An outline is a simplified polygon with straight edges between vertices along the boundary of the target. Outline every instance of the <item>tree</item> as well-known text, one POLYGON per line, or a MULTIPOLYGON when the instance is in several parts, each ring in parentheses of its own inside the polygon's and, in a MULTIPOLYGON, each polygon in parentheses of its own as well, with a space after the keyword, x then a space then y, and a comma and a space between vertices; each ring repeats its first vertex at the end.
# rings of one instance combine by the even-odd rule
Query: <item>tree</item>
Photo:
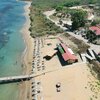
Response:
POLYGON ((100 23, 100 20, 95 20, 90 24, 93 26, 95 26, 100 23))
POLYGON ((57 6, 56 9, 56 11, 61 11, 63 8, 63 6, 57 6))
POLYGON ((97 1, 98 0, 88 0, 89 4, 95 4, 97 1))
POLYGON ((72 23, 72 30, 75 30, 79 28, 80 27, 84 27, 85 26, 87 13, 84 11, 79 10, 77 11, 76 12, 72 14, 72 19, 71 17, 72 23))
POLYGON ((80 1, 76 1, 72 0, 73 1, 69 0, 71 1, 66 1, 64 4, 65 7, 70 7, 79 5, 81 2, 80 1))
POLYGON ((88 31, 86 35, 87 39, 91 42, 93 42, 96 38, 96 34, 95 36, 94 32, 90 31, 88 31))

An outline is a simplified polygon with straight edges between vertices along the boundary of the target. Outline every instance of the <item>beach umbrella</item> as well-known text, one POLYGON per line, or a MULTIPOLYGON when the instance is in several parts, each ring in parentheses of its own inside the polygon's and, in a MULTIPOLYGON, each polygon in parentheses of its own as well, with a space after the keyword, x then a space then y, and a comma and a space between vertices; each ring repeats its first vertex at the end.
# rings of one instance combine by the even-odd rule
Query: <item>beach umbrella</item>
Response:
POLYGON ((61 85, 61 83, 57 83, 56 86, 58 89, 61 85))

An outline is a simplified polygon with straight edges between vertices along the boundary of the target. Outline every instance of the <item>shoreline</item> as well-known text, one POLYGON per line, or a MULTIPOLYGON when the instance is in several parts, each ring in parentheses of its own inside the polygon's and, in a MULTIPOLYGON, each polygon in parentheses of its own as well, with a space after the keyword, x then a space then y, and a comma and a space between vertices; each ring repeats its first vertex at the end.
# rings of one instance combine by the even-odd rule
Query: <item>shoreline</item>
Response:
MULTIPOLYGON (((25 49, 22 54, 22 58, 23 72, 21 73, 26 74, 30 74, 31 73, 32 65, 33 55, 32 57, 33 53, 32 55, 33 51, 32 53, 33 49, 33 39, 30 35, 30 30, 29 32, 30 24, 30 18, 29 13, 30 15, 30 11, 29 7, 31 6, 31 2, 29 1, 23 1, 27 4, 24 6, 24 12, 25 10, 24 15, 26 19, 26 20, 21 30, 22 35, 24 40, 25 45, 25 49)), ((24 82, 21 82, 19 86, 20 91, 19 100, 24 100, 22 99, 27 100, 25 99, 29 96, 27 96, 29 93, 29 89, 30 85, 28 81, 24 82)))

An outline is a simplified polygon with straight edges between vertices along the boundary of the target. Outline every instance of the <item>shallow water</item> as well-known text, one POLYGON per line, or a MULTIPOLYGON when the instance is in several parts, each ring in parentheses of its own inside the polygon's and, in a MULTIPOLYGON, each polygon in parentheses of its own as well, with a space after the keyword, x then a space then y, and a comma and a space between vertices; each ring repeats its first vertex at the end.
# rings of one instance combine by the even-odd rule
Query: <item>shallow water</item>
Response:
MULTIPOLYGON (((21 56, 25 48, 25 46, 23 38, 21 33, 20 30, 25 22, 25 16, 23 15, 24 11, 24 8, 23 8, 25 4, 24 2, 19 2, 15 0, 0 0, 0 77, 6 76, 17 75, 21 74, 22 72, 22 66, 21 68, 22 63, 21 60, 22 56, 21 56)), ((18 84, 16 83, 11 83, 9 84, 0 84, 0 100, 18 100, 19 90, 18 84)))

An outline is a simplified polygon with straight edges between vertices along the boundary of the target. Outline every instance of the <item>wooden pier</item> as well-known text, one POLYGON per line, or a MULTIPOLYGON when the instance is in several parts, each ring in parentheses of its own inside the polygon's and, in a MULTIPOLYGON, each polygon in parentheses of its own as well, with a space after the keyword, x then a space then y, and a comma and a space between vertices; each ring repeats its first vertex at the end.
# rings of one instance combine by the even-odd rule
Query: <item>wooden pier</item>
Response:
POLYGON ((42 75, 43 73, 39 74, 33 75, 35 74, 26 75, 14 76, 2 77, 0 77, 0 83, 7 83, 11 82, 15 82, 19 81, 17 82, 25 80, 30 80, 32 78, 42 75))
POLYGON ((15 76, 3 77, 0 78, 0 83, 8 82, 12 81, 10 82, 15 81, 19 81, 32 78, 34 76, 32 75, 22 75, 20 76, 15 76))
POLYGON ((25 80, 29 80, 36 77, 43 75, 45 75, 47 73, 53 72, 61 69, 55 69, 57 70, 46 71, 41 73, 41 72, 37 74, 24 75, 16 76, 12 76, 4 77, 0 77, 0 83, 6 83, 13 82, 17 82, 25 80))

